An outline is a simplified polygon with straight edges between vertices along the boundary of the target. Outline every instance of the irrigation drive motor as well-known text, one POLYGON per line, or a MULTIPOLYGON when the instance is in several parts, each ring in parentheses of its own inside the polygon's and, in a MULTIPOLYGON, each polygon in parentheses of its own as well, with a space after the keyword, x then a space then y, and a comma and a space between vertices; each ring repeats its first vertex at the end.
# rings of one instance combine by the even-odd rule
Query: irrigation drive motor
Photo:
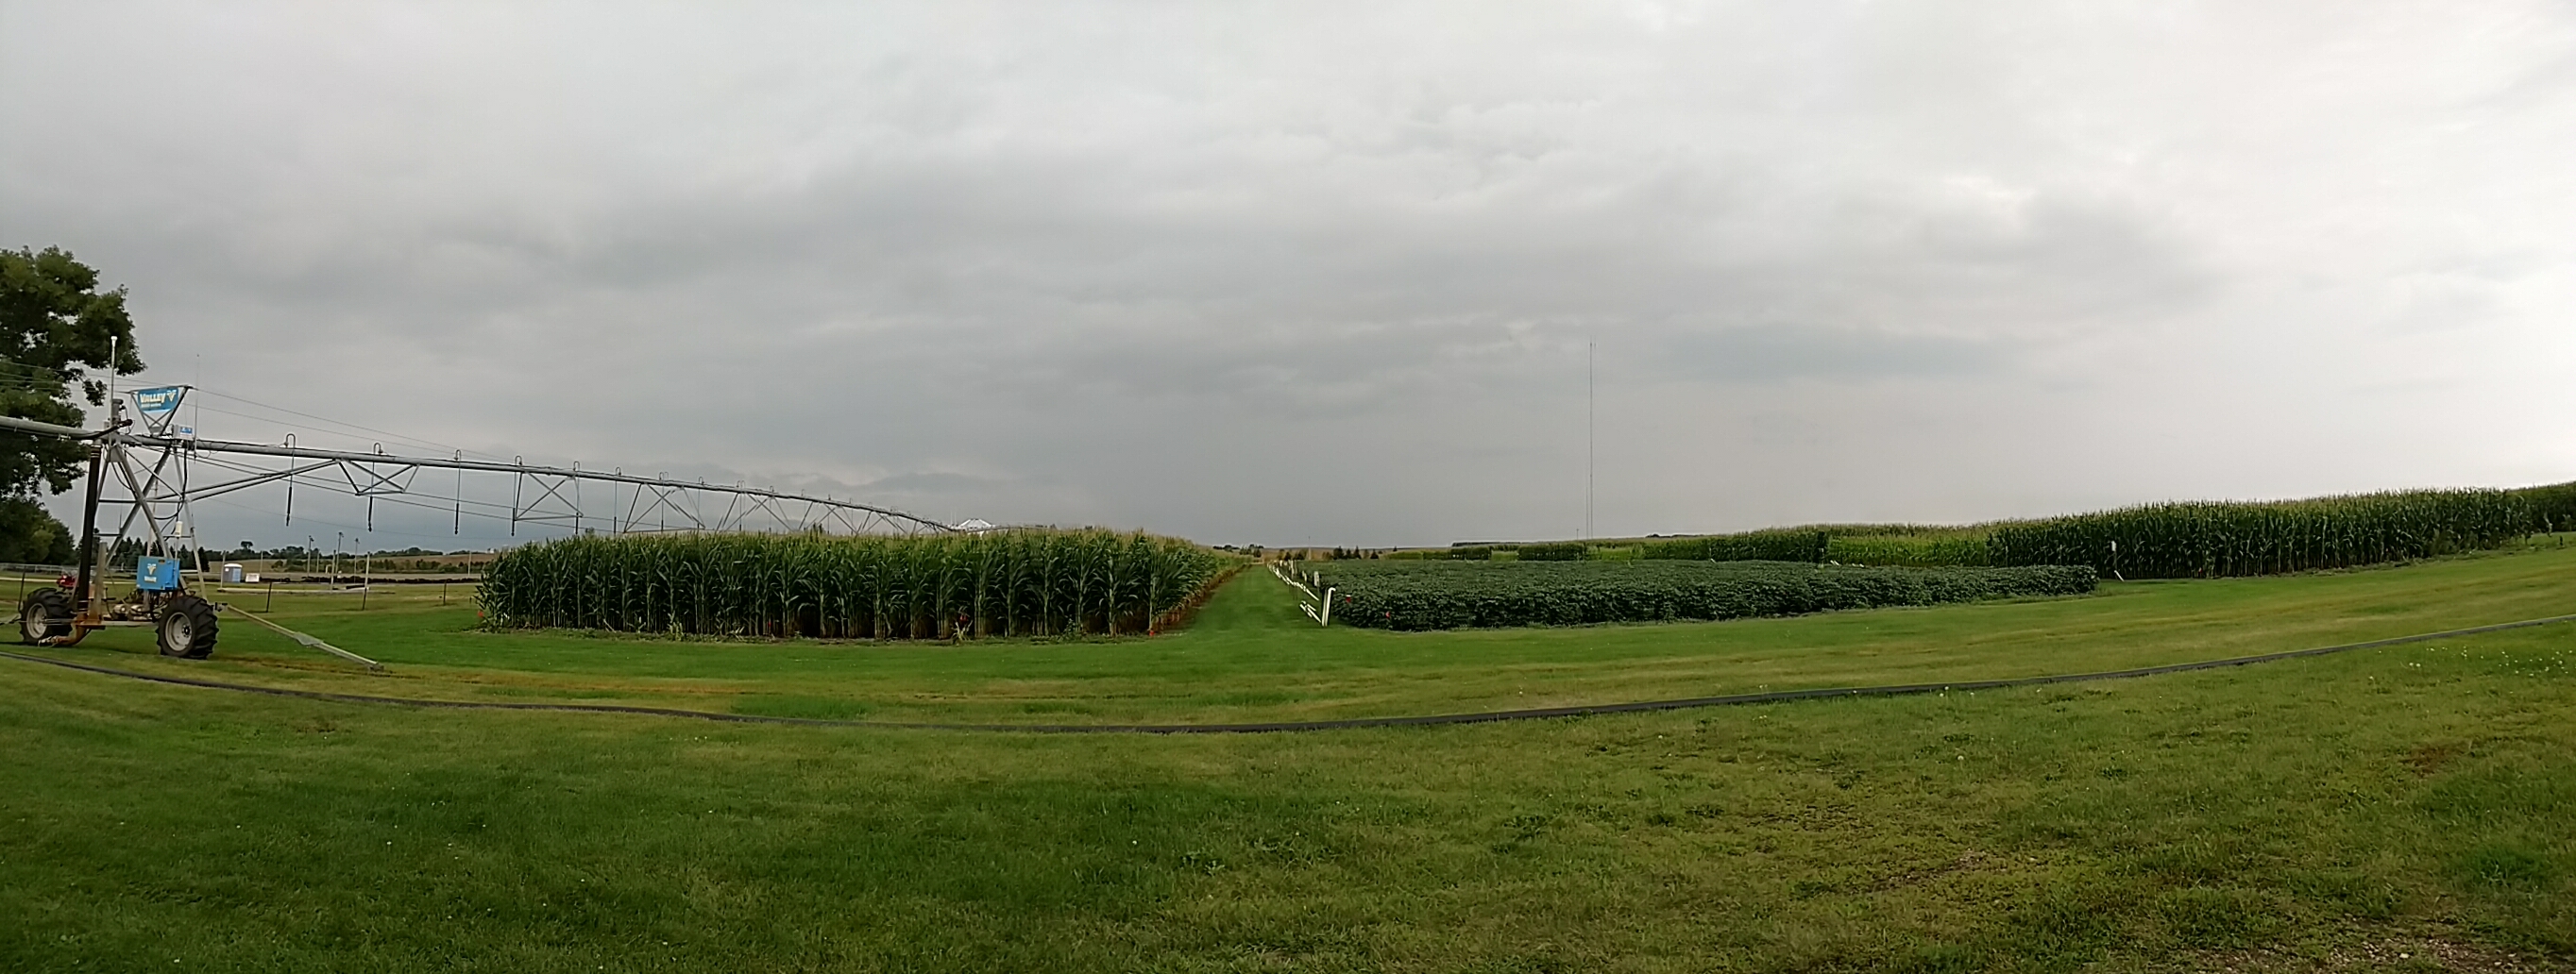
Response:
POLYGON ((211 654, 218 633, 214 605, 184 589, 179 560, 144 555, 137 562, 136 604, 116 606, 132 619, 154 621, 158 646, 162 655, 202 659, 211 654))
POLYGON ((31 644, 65 646, 76 643, 91 630, 112 626, 153 626, 156 630, 158 648, 163 655, 194 659, 206 658, 213 650, 218 634, 215 606, 185 588, 179 560, 149 555, 138 558, 133 595, 127 600, 111 602, 103 598, 82 599, 77 606, 72 594, 50 586, 29 592, 22 603, 20 625, 23 640, 31 644))

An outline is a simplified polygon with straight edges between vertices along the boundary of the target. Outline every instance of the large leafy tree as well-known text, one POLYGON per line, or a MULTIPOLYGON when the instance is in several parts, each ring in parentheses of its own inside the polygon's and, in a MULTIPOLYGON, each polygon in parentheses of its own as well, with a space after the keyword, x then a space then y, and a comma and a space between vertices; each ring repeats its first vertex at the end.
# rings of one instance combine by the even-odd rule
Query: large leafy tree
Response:
POLYGON ((77 557, 71 531, 35 500, 21 496, 0 497, 0 562, 27 564, 70 565, 77 557))
MULTIPOLYGON (((83 426, 88 416, 81 405, 105 406, 107 370, 132 375, 145 367, 136 350, 123 288, 100 291, 98 273, 58 247, 0 252, 0 414, 68 426, 83 426)), ((81 444, 46 436, 0 431, 0 548, 55 548, 49 533, 68 534, 32 501, 39 487, 58 494, 71 489, 84 473, 85 454, 81 444)))

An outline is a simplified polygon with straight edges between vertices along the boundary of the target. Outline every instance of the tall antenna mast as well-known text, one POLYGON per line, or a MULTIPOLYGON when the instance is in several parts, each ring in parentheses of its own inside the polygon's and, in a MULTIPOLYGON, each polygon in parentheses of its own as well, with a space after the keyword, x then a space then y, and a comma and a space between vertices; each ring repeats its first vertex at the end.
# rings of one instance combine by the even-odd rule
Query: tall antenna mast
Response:
POLYGON ((1595 490, 1595 419, 1596 411, 1594 355, 1594 343, 1587 340, 1587 448, 1586 471, 1586 500, 1583 539, 1588 541, 1594 530, 1595 490))

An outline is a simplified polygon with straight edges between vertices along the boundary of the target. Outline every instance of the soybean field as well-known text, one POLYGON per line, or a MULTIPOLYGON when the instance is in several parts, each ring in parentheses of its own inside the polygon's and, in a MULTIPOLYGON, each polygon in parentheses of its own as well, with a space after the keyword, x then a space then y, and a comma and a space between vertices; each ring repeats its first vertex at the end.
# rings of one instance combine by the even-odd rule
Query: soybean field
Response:
POLYGON ((1778 561, 1376 561, 1305 563, 1332 591, 1333 622, 1356 626, 1403 630, 1747 618, 1893 606, 1917 606, 2011 597, 2080 595, 2094 590, 2098 578, 2091 567, 2046 566, 2014 568, 1875 568, 1778 561))

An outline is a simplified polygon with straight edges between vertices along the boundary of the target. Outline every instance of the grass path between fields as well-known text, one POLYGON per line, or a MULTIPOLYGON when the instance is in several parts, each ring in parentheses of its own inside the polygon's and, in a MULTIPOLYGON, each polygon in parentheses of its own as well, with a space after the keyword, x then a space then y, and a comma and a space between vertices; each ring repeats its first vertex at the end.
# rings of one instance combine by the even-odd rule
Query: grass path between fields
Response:
POLYGON ((2106 584, 2096 596, 1720 622, 1412 633, 1316 627, 1294 608, 1293 593, 1265 572, 1245 572, 1219 594, 1190 630, 1158 637, 1078 641, 987 640, 964 645, 803 641, 708 642, 614 634, 477 631, 468 600, 438 608, 435 593, 397 590, 375 596, 364 613, 350 596, 281 596, 273 618, 389 664, 391 673, 371 675, 238 619, 228 621, 216 660, 168 661, 152 654, 146 630, 110 630, 52 656, 145 672, 322 691, 454 700, 562 700, 833 719, 959 723, 1237 723, 1525 709, 1821 687, 1943 682, 2122 669, 2284 651, 2576 612, 2576 552, 2551 537, 2508 552, 2370 570, 2273 578, 2106 584))
POLYGON ((2575 614, 2299 650, 2118 670, 2008 678, 1758 692, 1705 697, 1508 710, 1249 723, 1120 724, 1089 723, 1050 724, 1032 723, 975 724, 837 719, 554 700, 463 700, 384 696, 213 681, 191 676, 141 673, 59 658, 0 652, 1 658, 156 684, 354 704, 380 704, 455 710, 538 711, 694 719, 720 722, 939 731, 1156 734, 1321 732, 1408 726, 1421 727, 1567 718, 1736 706, 1961 692, 1967 693, 2153 677, 2310 658, 2576 622, 2575 614))

